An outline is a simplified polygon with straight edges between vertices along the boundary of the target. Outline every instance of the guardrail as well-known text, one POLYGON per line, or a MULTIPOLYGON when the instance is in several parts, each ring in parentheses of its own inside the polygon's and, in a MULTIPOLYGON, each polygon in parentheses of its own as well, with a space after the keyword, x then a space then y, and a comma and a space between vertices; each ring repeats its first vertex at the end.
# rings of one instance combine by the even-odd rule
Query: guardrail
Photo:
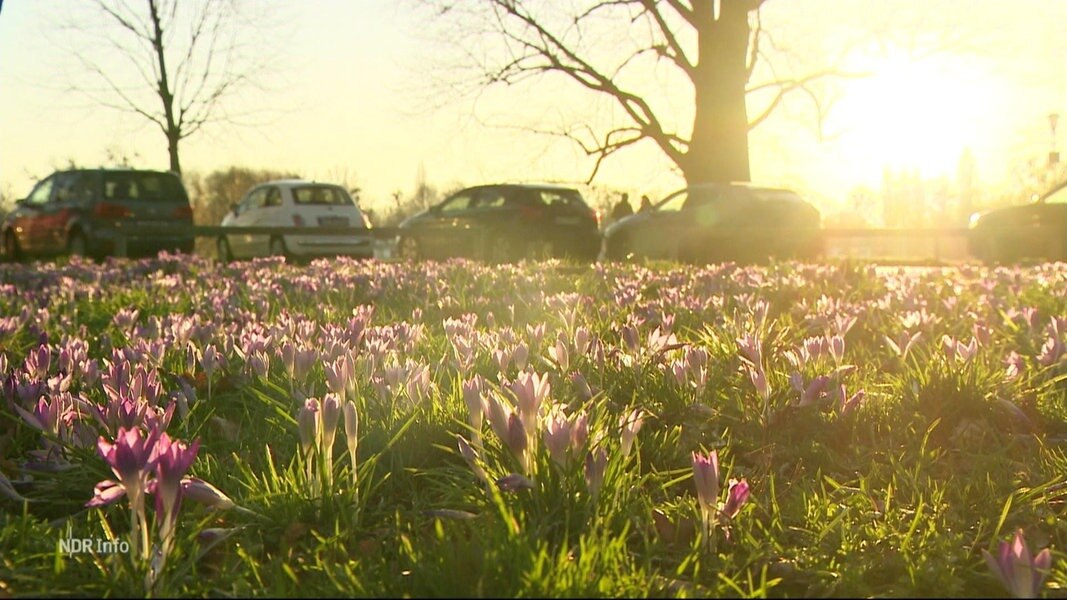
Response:
POLYGON ((355 227, 321 226, 312 227, 302 226, 226 226, 184 225, 180 224, 166 225, 139 224, 131 228, 124 228, 121 223, 109 228, 105 235, 112 238, 114 243, 114 255, 121 257, 127 256, 127 244, 129 240, 163 235, 205 237, 215 238, 224 235, 273 235, 362 236, 371 235, 375 240, 392 239, 397 235, 398 230, 394 227, 375 227, 371 228, 355 227))
MULTIPOLYGON (((167 225, 136 225, 136 229, 124 228, 119 223, 107 233, 114 239, 116 256, 125 256, 128 240, 159 235, 190 235, 196 237, 216 237, 224 235, 306 235, 327 236, 370 235, 377 240, 392 240, 400 230, 395 227, 376 227, 368 229, 360 227, 243 226, 167 225)), ((914 228, 906 229, 884 228, 826 228, 818 231, 824 242, 837 239, 900 239, 933 242, 933 259, 940 260, 947 240, 965 241, 969 233, 967 228, 914 228)), ((732 230, 723 233, 724 239, 749 235, 760 230, 732 230)), ((772 232, 776 236, 788 236, 790 232, 776 229, 772 232)))

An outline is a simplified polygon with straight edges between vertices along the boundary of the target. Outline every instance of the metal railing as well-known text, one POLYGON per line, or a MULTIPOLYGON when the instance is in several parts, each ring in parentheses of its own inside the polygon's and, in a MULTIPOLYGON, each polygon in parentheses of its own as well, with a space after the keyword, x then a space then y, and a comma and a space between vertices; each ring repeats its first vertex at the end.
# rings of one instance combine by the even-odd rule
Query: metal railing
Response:
MULTIPOLYGON (((138 225, 134 228, 117 223, 108 229, 108 236, 113 239, 115 256, 126 256, 129 240, 148 238, 161 235, 204 237, 219 237, 225 235, 270 235, 361 236, 370 236, 379 243, 394 240, 399 232, 397 227, 281 226, 162 225, 138 225)), ((967 227, 921 227, 899 228, 834 227, 818 231, 824 256, 833 254, 834 240, 892 240, 903 241, 920 246, 927 245, 934 259, 940 260, 954 241, 957 256, 964 247, 970 232, 967 227)), ((735 230, 722 233, 723 241, 760 232, 760 227, 750 230, 735 230)), ((786 237, 792 233, 788 230, 771 230, 766 233, 786 237)), ((797 233, 811 235, 810 230, 797 233)))

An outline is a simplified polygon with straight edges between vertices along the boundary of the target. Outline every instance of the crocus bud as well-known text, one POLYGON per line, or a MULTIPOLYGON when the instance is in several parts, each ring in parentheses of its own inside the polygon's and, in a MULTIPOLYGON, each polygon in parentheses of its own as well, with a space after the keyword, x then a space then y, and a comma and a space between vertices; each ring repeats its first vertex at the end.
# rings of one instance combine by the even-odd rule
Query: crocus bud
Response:
POLYGON ((476 376, 470 380, 462 382, 462 392, 464 401, 468 408, 470 421, 472 427, 476 432, 481 430, 483 415, 483 403, 481 391, 481 380, 480 376, 476 376))
POLYGON ((502 491, 507 492, 514 492, 523 489, 533 489, 534 485, 533 481, 518 473, 513 473, 506 476, 499 478, 496 482, 502 491))
POLYGON ((313 398, 308 398, 298 414, 298 429, 302 448, 305 455, 309 454, 317 444, 319 433, 319 401, 313 398))
POLYGON ((341 403, 336 393, 329 393, 323 398, 321 414, 322 439, 323 449, 332 448, 338 423, 341 415, 341 403))
POLYGON ((209 483, 198 478, 183 478, 181 484, 182 494, 183 498, 199 503, 214 509, 222 510, 226 510, 235 506, 235 504, 229 497, 209 483))
POLYGON ((621 434, 621 450, 623 456, 627 456, 630 451, 637 434, 643 425, 643 412, 639 409, 635 409, 627 415, 620 418, 621 434))
POLYGON ((713 451, 709 454, 700 454, 696 452, 692 452, 692 464, 695 486, 697 491, 698 501, 703 511, 709 511, 715 507, 719 491, 719 469, 717 451, 713 451))
POLYGON ((603 481, 606 470, 607 462, 607 455, 603 448, 599 448, 594 452, 587 453, 585 461, 584 475, 588 490, 595 501, 599 494, 603 481))

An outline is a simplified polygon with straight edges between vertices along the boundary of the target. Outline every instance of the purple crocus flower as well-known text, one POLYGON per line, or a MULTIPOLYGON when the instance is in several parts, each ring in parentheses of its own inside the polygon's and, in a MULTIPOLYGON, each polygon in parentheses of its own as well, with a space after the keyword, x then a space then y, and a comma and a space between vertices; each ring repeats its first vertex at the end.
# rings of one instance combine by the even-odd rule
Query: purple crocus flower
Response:
POLYGON ((639 431, 643 425, 644 417, 644 412, 640 409, 635 409, 620 418, 621 436, 621 452, 624 457, 628 455, 639 431))
POLYGON ((186 477, 181 480, 182 497, 187 499, 217 510, 226 510, 235 506, 235 503, 225 494, 209 483, 198 478, 192 477, 186 477))
POLYGON ((154 489, 157 513, 161 516, 160 526, 161 540, 166 549, 162 552, 166 554, 171 543, 181 499, 181 490, 182 479, 196 457, 200 444, 199 439, 189 445, 182 441, 173 441, 165 432, 159 435, 156 450, 157 459, 155 472, 154 489))
POLYGON ((102 435, 98 441, 98 450, 118 479, 118 483, 109 480, 98 483, 94 492, 94 498, 85 504, 88 508, 112 503, 124 495, 128 497, 132 509, 136 511, 143 510, 143 497, 147 489, 149 477, 155 469, 157 458, 157 442, 159 435, 158 430, 154 430, 145 437, 138 428, 119 428, 114 443, 108 442, 102 435))
POLYGON ((743 478, 739 481, 735 479, 730 479, 728 487, 727 498, 721 513, 726 520, 732 519, 737 515, 741 508, 748 500, 750 493, 749 485, 743 478))
POLYGON ((1021 527, 1015 533, 1011 542, 1004 541, 1000 542, 996 557, 983 549, 982 553, 990 569, 1006 590, 1015 598, 1033 598, 1037 597, 1051 567, 1051 555, 1048 547, 1033 556, 1025 541, 1021 527))
POLYGON ((716 506, 719 490, 719 468, 717 451, 713 451, 705 455, 694 451, 691 455, 691 459, 695 485, 697 492, 697 496, 702 512, 707 517, 716 506))
POLYGON ((598 496, 605 476, 608 458, 606 452, 603 448, 599 448, 586 454, 584 470, 584 477, 589 491, 595 503, 598 496))
POLYGON ((505 492, 514 492, 523 489, 532 489, 535 487, 533 481, 522 475, 517 473, 513 473, 500 478, 496 482, 500 489, 505 492))

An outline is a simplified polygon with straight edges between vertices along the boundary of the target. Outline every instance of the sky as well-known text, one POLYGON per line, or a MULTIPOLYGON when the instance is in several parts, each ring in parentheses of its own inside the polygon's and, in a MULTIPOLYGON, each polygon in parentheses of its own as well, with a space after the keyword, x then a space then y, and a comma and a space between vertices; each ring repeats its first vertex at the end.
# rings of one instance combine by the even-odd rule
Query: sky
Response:
MULTIPOLYGON (((856 187, 880 188, 884 169, 916 169, 926 178, 953 177, 964 149, 974 155, 981 185, 999 192, 1011 184, 1013 171, 1047 155, 1053 142, 1047 115, 1064 114, 1058 138, 1067 136, 1067 2, 1060 0, 892 0, 768 0, 763 23, 789 55, 778 64, 795 63, 799 71, 832 54, 843 68, 868 73, 866 77, 827 84, 827 98, 834 98, 820 139, 808 106, 794 98, 750 135, 753 181, 798 189, 827 211, 841 206, 856 187)), ((273 0, 259 27, 247 35, 258 57, 270 59, 259 88, 245 90, 234 102, 243 123, 208 127, 181 143, 183 170, 203 173, 234 166, 295 172, 307 178, 362 187, 362 204, 381 207, 395 191, 410 195, 419 176, 440 189, 502 181, 585 182, 593 162, 567 141, 500 126, 505 123, 521 126, 549 115, 574 120, 599 103, 557 81, 533 88, 554 91, 551 99, 499 89, 455 102, 436 97, 432 82, 450 74, 432 71, 454 48, 440 42, 450 31, 408 0, 273 0)), ((78 0, 3 0, 0 16, 0 189, 10 197, 25 197, 36 180, 67 164, 107 165, 118 155, 146 168, 167 168, 166 144, 160 132, 129 114, 110 110, 69 89, 80 66, 70 47, 87 56, 105 57, 106 40, 76 46, 56 23, 85 9, 78 0)), ((680 177, 649 143, 621 153, 600 169, 595 185, 656 197, 682 185, 680 177)), ((663 104, 684 117, 686 91, 666 79, 663 104)), ((761 105, 754 98, 748 107, 753 115, 761 105)))

